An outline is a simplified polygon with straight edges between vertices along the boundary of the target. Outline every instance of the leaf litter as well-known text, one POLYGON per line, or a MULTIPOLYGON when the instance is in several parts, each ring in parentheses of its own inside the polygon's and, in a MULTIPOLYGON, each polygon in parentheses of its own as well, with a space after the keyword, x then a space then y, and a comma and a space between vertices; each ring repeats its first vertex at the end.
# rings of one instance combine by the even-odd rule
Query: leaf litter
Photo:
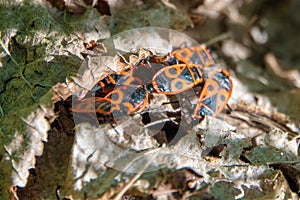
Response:
MULTIPOLYGON (((111 198, 117 194, 128 196, 137 192, 137 196, 146 194, 161 198, 165 196, 172 198, 186 198, 196 196, 199 190, 202 197, 218 198, 271 197, 276 196, 280 199, 287 197, 295 198, 295 192, 300 179, 291 175, 299 169, 298 163, 299 149, 299 127, 283 115, 277 112, 267 97, 253 93, 239 78, 235 77, 232 72, 235 90, 229 103, 232 112, 223 116, 226 121, 207 117, 204 122, 190 130, 173 146, 160 146, 150 133, 144 132, 141 140, 139 119, 134 119, 127 123, 120 124, 114 129, 107 124, 96 127, 86 124, 80 124, 75 127, 76 134, 71 157, 74 176, 74 185, 76 189, 90 189, 96 181, 101 182, 101 176, 110 173, 109 169, 116 168, 124 172, 107 180, 112 182, 119 179, 120 185, 106 192, 102 192, 103 197, 111 198), (177 170, 169 184, 164 185, 164 179, 160 180, 156 176, 156 183, 143 189, 133 182, 142 183, 148 178, 140 174, 140 182, 127 172, 140 172, 157 173, 156 169, 160 169, 163 167, 177 170), (187 172, 179 173, 185 169, 190 169, 196 178, 196 190, 191 190, 186 187, 176 188, 174 182, 182 176, 187 179, 187 172), (131 124, 137 127, 137 132, 133 132, 128 128, 131 124), (149 189, 155 185, 157 189, 149 189), (131 177, 133 181, 128 181, 131 177)), ((99 78, 109 72, 119 70, 113 67, 119 66, 119 56, 111 56, 87 57, 85 63, 81 66, 83 74, 70 79, 65 83, 56 84, 53 89, 57 96, 53 97, 54 102, 63 99, 84 89, 90 89, 99 78)), ((47 141, 46 132, 50 129, 49 122, 45 119, 51 119, 55 116, 52 111, 42 107, 24 120, 26 124, 31 124, 26 129, 29 146, 32 146, 32 152, 25 151, 23 160, 31 160, 20 169, 17 164, 14 165, 16 170, 21 177, 15 176, 16 185, 25 185, 28 174, 25 169, 34 167, 34 155, 41 155, 43 147, 41 141, 47 141)), ((229 9, 238 9, 230 6, 231 0, 219 6, 215 1, 203 5, 213 8, 213 14, 205 13, 200 9, 195 11, 209 16, 218 16, 222 12, 227 13, 229 9)), ((24 139, 22 135, 16 136, 15 144, 6 149, 8 155, 13 155, 24 139)), ((116 40, 117 44, 121 45, 120 50, 138 54, 140 46, 134 46, 129 49, 125 46, 126 42, 116 40)), ((223 49, 225 55, 233 58, 236 62, 247 59, 249 55, 245 49, 244 54, 234 58, 238 53, 225 53, 227 49, 223 49)), ((62 46, 62 51, 52 52, 47 60, 52 60, 54 55, 74 51, 69 48, 66 52, 62 46)), ((228 17, 231 21, 240 23, 239 13, 232 13, 228 17)), ((279 77, 288 80, 294 85, 294 77, 289 75, 279 77)), ((82 58, 78 48, 74 47, 76 55, 82 58)), ((236 46, 236 51, 243 50, 242 46, 236 46)), ((162 174, 166 176, 171 172, 164 170, 162 174)), ((73 190, 68 190, 66 195, 71 194, 73 190)), ((94 191, 90 191, 89 195, 94 196, 94 191)), ((153 50, 146 45, 145 49, 153 50)), ((262 80, 263 85, 269 82, 262 80)), ((98 187, 95 191, 102 191, 98 187)), ((271 67, 276 74, 276 69, 271 67)), ((123 18, 115 18, 116 21, 123 18)), ((258 39, 254 41, 260 43, 258 39)), ((268 64, 272 64, 267 60, 268 64)))

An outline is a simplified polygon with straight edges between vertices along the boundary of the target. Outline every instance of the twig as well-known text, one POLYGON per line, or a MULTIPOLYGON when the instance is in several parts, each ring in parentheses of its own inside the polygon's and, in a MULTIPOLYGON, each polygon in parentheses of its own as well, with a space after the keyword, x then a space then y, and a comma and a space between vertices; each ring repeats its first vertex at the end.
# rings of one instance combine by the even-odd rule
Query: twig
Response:
POLYGON ((122 197, 126 192, 134 183, 144 172, 149 165, 150 165, 152 161, 156 156, 158 152, 156 152, 152 157, 152 158, 148 160, 149 161, 145 163, 140 170, 125 186, 115 197, 113 200, 120 200, 122 197))
POLYGON ((148 128, 148 127, 156 125, 164 122, 168 122, 171 121, 177 125, 179 124, 174 120, 178 119, 174 117, 171 118, 163 119, 149 123, 149 124, 144 125, 144 128, 148 128))
POLYGON ((227 39, 231 37, 231 34, 229 32, 225 32, 227 33, 224 33, 211 39, 204 43, 205 44, 208 46, 223 40, 227 39))

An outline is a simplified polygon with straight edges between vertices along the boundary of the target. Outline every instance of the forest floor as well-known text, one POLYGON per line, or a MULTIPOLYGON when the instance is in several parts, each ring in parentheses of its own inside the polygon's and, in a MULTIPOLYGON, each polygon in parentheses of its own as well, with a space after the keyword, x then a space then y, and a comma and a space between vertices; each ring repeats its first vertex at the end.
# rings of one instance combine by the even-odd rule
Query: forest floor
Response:
MULTIPOLYGON (((300 15, 300 2, 296 0, 282 1, 224 0, 162 1, 120 0, 81 0, 77 1, 27 0, 16 1, 0 0, 0 82, 0 129, 0 193, 0 199, 180 199, 300 199, 300 161, 299 157, 300 119, 300 51, 299 45, 300 15), (223 95, 231 94, 228 104, 218 116, 207 116, 199 123, 194 123, 193 100, 198 100, 205 92, 205 85, 198 85, 177 95, 150 94, 145 109, 119 119, 115 118, 113 123, 105 121, 99 124, 86 123, 85 118, 91 116, 87 107, 81 100, 99 80, 112 73, 119 73, 149 55, 164 56, 176 49, 199 45, 208 49, 213 59, 213 66, 229 72, 233 87, 223 95), (87 110, 83 115, 76 115, 74 99, 72 105, 68 99, 72 95, 80 101, 78 109, 87 110), (69 112, 71 104, 74 116, 69 112)), ((210 80, 211 70, 202 69, 205 81, 210 80)), ((152 66, 159 65, 150 59, 152 66)), ((144 74, 146 80, 149 75, 147 70, 144 74)), ((223 104, 217 101, 216 106, 223 104)))

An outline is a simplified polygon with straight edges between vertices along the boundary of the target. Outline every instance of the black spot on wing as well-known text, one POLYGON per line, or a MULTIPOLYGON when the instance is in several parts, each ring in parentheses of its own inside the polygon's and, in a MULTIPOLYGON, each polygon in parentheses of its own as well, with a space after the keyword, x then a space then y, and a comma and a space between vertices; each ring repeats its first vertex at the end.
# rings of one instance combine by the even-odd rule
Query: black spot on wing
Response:
POLYGON ((220 98, 221 101, 225 102, 226 98, 224 95, 221 95, 220 98))
POLYGON ((210 84, 209 86, 208 84, 208 89, 211 93, 214 89, 214 86, 210 84))
POLYGON ((176 89, 180 89, 179 90, 183 88, 183 85, 181 81, 176 81, 175 85, 176 89))
POLYGON ((120 97, 119 98, 120 95, 116 92, 114 92, 111 96, 111 100, 115 101, 119 99, 120 97))
POLYGON ((177 70, 173 68, 169 68, 169 73, 174 75, 177 74, 177 70))
POLYGON ((181 56, 185 58, 187 55, 183 50, 180 54, 181 56))

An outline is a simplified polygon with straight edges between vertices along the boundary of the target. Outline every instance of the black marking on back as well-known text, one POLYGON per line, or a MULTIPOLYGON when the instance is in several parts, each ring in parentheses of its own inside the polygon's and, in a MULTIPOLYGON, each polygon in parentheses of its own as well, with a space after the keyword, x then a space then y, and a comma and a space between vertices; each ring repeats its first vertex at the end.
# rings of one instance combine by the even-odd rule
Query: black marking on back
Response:
POLYGON ((203 65, 203 62, 199 56, 197 52, 198 51, 193 51, 193 54, 190 60, 191 62, 191 63, 195 64, 199 64, 203 65))
POLYGON ((157 84, 160 91, 166 92, 170 90, 169 85, 169 81, 165 79, 165 77, 160 75, 156 77, 155 81, 157 84))
POLYGON ((217 72, 219 73, 215 74, 213 78, 220 84, 220 87, 224 88, 228 91, 230 91, 232 86, 231 85, 230 79, 222 72, 217 72))
POLYGON ((193 73, 194 77, 196 80, 200 80, 202 78, 199 73, 196 67, 192 66, 194 67, 191 67, 191 69, 193 73))
POLYGON ((209 59, 206 52, 204 51, 206 50, 201 50, 200 52, 203 58, 205 64, 206 63, 210 60, 209 59))
POLYGON ((216 112, 217 100, 217 95, 214 95, 202 101, 202 104, 204 104, 208 107, 215 112, 216 112))
POLYGON ((191 74, 187 67, 186 66, 182 72, 181 71, 181 76, 183 76, 185 80, 190 81, 188 82, 193 82, 193 79, 191 74))
POLYGON ((198 111, 197 110, 197 115, 203 117, 204 119, 205 115, 207 115, 212 116, 213 114, 208 108, 203 105, 202 105, 198 111))
POLYGON ((134 107, 136 103, 139 103, 144 101, 146 97, 146 93, 147 91, 145 89, 141 88, 137 88, 131 95, 131 99, 129 99, 129 103, 131 103, 134 107))

